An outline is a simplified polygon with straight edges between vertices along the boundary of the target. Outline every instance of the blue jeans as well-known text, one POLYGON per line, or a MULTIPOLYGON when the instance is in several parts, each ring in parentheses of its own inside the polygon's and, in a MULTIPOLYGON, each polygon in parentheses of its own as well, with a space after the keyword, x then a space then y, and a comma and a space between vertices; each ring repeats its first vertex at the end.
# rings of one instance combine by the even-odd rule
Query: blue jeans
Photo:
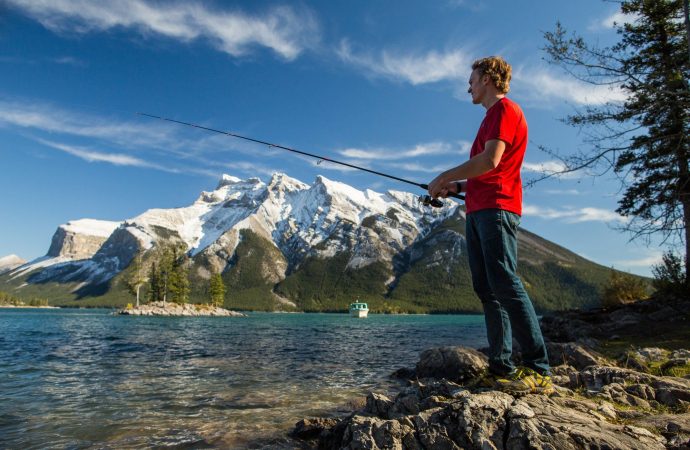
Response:
POLYGON ((520 218, 516 213, 498 209, 486 209, 467 214, 466 219, 466 234, 469 262, 472 276, 473 288, 483 304, 489 347, 489 369, 495 374, 504 375, 513 371, 515 367, 511 360, 512 350, 512 339, 514 335, 522 350, 523 365, 547 376, 550 370, 546 348, 535 311, 531 301, 517 273, 517 235, 520 218))

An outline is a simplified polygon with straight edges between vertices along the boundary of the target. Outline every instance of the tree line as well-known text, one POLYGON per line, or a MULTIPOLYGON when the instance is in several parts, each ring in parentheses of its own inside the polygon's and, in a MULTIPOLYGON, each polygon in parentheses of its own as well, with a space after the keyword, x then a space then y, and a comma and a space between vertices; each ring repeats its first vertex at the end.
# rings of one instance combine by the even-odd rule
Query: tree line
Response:
POLYGON ((0 291, 0 305, 25 306, 48 306, 48 300, 41 298, 32 298, 27 301, 21 299, 6 292, 0 291))
MULTIPOLYGON (((136 306, 140 305, 141 287, 146 287, 146 302, 171 302, 179 304, 189 303, 191 289, 190 287, 189 270, 191 260, 181 246, 164 246, 153 254, 145 264, 142 255, 137 255, 132 262, 132 268, 127 283, 130 292, 136 299, 136 306)), ((225 299, 226 288, 220 273, 212 273, 209 283, 209 303, 218 307, 222 307, 225 299)))

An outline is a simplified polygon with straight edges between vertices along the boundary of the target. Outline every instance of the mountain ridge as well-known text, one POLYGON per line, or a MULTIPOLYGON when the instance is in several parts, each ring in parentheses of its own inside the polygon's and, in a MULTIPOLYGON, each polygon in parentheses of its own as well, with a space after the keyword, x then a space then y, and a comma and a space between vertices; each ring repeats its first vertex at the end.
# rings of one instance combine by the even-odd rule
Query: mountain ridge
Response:
MULTIPOLYGON (((413 194, 400 191, 376 192, 368 189, 363 191, 320 175, 309 185, 282 173, 275 173, 266 184, 256 176, 245 180, 224 174, 213 191, 203 191, 191 205, 169 209, 152 208, 137 216, 117 222, 82 219, 58 226, 47 255, 0 273, 0 290, 10 289, 13 294, 52 292, 53 303, 121 305, 126 299, 126 282, 133 259, 140 255, 148 267, 164 245, 179 246, 188 257, 193 301, 202 301, 208 290, 204 286, 213 273, 220 273, 229 287, 226 304, 249 309, 273 309, 293 302, 298 310, 339 310, 355 296, 370 301, 375 308, 391 311, 479 311, 480 306, 473 296, 466 257, 463 207, 450 201, 441 208, 424 207, 413 194)), ((523 280, 537 298, 542 309, 558 308, 559 302, 540 292, 573 288, 586 296, 568 300, 561 307, 596 303, 597 291, 609 270, 523 229, 519 239, 523 280)))

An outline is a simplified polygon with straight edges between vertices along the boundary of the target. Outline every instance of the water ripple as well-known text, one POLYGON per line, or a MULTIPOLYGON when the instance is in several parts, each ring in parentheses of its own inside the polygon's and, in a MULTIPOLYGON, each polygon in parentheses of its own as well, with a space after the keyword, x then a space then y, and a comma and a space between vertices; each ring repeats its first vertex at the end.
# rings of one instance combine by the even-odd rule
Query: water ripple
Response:
POLYGON ((347 412, 353 399, 360 398, 370 389, 386 386, 388 374, 400 367, 413 365, 422 349, 445 345, 485 345, 484 320, 478 316, 372 316, 365 320, 351 319, 345 315, 256 313, 246 318, 164 318, 111 316, 107 310, 0 310, 0 448, 44 449, 59 448, 92 449, 178 448, 182 449, 271 448, 294 448, 285 433, 302 417, 347 412))

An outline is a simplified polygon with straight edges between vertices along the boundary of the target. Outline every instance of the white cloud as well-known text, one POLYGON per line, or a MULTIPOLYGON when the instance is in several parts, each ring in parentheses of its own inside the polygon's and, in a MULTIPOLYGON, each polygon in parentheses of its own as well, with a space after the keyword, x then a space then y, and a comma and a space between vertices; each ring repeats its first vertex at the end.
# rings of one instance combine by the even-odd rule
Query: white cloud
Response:
POLYGON ((358 68, 372 75, 404 81, 414 85, 433 83, 443 81, 465 79, 469 77, 471 61, 467 55, 461 50, 454 50, 443 53, 432 51, 425 54, 407 54, 392 52, 384 50, 378 55, 367 53, 354 53, 348 40, 343 40, 336 52, 341 60, 358 68))
POLYGON ((393 163, 388 166, 412 172, 418 172, 434 174, 438 175, 442 172, 447 170, 453 167, 452 163, 441 165, 434 165, 436 166, 425 165, 421 163, 393 163))
POLYGON ((54 58, 50 59, 50 61, 58 64, 65 65, 70 65, 79 67, 83 67, 87 65, 86 64, 85 62, 77 58, 69 56, 64 56, 62 57, 54 58))
POLYGON ((576 179, 582 177, 578 171, 572 172, 562 173, 566 168, 565 164, 559 161, 545 161, 536 163, 523 162, 522 171, 529 172, 545 175, 553 175, 558 178, 563 179, 576 179))
POLYGON ((577 208, 566 207, 562 209, 544 208, 537 206, 524 204, 523 209, 523 214, 549 220, 562 220, 568 223, 597 222, 612 222, 627 223, 629 220, 615 212, 603 209, 591 207, 577 208))
POLYGON ((175 141, 169 137, 165 127, 150 124, 111 121, 91 115, 77 114, 40 103, 12 102, 0 100, 0 125, 10 125, 56 133, 61 133, 84 137, 104 139, 125 145, 141 145, 146 146, 155 145, 159 146, 171 144, 175 141))
POLYGON ((662 253, 654 252, 648 256, 641 258, 625 260, 620 260, 614 261, 615 266, 632 267, 650 267, 662 263, 662 253))
POLYGON ((575 189, 548 189, 543 191, 544 193, 552 195, 581 195, 581 192, 575 189))
POLYGON ((255 177, 257 174, 261 174, 271 176, 275 173, 280 172, 284 172, 284 169, 280 169, 270 168, 263 165, 251 162, 241 161, 235 161, 237 162, 227 163, 223 165, 226 168, 237 170, 255 177))
POLYGON ((588 27, 589 31, 599 31, 603 30, 612 29, 616 26, 620 26, 626 23, 632 23, 637 19, 637 15, 631 14, 625 14, 619 11, 615 11, 606 17, 602 19, 596 20, 588 27))
POLYGON ((248 52, 252 46, 261 46, 269 48, 287 60, 293 60, 306 48, 314 44, 319 34, 317 21, 307 9, 298 11, 288 6, 273 7, 262 15, 253 16, 237 11, 230 12, 210 9, 202 3, 166 2, 154 2, 143 0, 122 0, 102 2, 95 2, 88 0, 6 0, 11 4, 53 31, 84 33, 106 31, 115 28, 132 28, 144 36, 158 35, 187 42, 197 39, 204 39, 220 50, 234 56, 240 56, 248 52))
POLYGON ((89 162, 101 162, 108 163, 119 166, 130 166, 146 168, 151 168, 179 174, 180 170, 167 168, 129 155, 118 153, 109 153, 99 152, 84 148, 59 143, 42 139, 37 140, 43 144, 80 158, 89 162))
POLYGON ((397 160, 407 158, 414 158, 422 156, 443 154, 450 155, 464 154, 468 153, 472 143, 464 141, 460 141, 454 145, 444 142, 431 142, 418 144, 411 148, 405 149, 392 149, 388 148, 368 149, 349 148, 337 151, 340 154, 347 157, 368 160, 397 160))
POLYGON ((518 83, 513 83, 517 88, 518 94, 530 101, 547 103, 551 102, 570 101, 577 105, 602 105, 608 103, 619 103, 625 101, 629 95, 617 85, 594 85, 582 82, 567 74, 560 76, 543 69, 529 70, 518 68, 513 72, 513 79, 518 83))

